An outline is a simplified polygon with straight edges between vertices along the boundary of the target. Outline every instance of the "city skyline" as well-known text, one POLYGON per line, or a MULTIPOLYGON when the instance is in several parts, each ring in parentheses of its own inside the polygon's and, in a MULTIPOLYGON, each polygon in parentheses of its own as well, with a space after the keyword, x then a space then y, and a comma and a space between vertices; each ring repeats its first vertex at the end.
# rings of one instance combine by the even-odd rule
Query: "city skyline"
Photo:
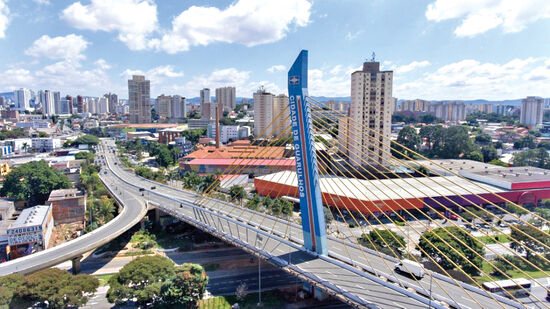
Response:
POLYGON ((0 1, 0 46, 5 47, 3 51, 4 64, 0 68, 0 91, 8 91, 24 87, 34 89, 54 89, 71 95, 81 94, 99 96, 108 91, 122 94, 126 92, 125 82, 134 74, 145 74, 151 81, 151 97, 165 93, 195 98, 201 88, 236 87, 238 97, 249 97, 262 84, 271 93, 285 93, 285 74, 293 54, 302 47, 311 52, 310 93, 317 96, 349 96, 351 72, 375 51, 383 70, 395 70, 394 96, 401 99, 506 99, 530 96, 550 97, 546 85, 550 76, 549 42, 542 39, 550 23, 548 1, 535 1, 518 9, 518 14, 510 14, 508 1, 484 1, 456 4, 443 0, 408 3, 404 1, 391 3, 377 1, 366 3, 355 1, 345 3, 313 2, 304 0, 259 2, 242 0, 228 4, 219 0, 207 5, 196 3, 192 6, 174 2, 155 2, 151 0, 125 0, 110 4, 98 0, 77 2, 41 1, 0 1), (240 32, 234 33, 225 25, 235 16, 246 15, 255 11, 252 17, 239 19, 240 32), (207 27, 199 15, 206 16, 213 27, 207 27), (127 11, 142 18, 127 18, 127 11), (478 15, 477 10, 483 10, 484 17, 478 15), (387 23, 389 17, 397 22, 387 23))

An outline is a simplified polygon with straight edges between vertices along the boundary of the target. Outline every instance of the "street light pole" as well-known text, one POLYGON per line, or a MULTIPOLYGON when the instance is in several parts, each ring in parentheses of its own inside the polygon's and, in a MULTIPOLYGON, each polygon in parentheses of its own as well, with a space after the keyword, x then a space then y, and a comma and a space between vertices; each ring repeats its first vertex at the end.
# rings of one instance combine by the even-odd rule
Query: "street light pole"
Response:
POLYGON ((432 283, 433 275, 430 275, 430 292, 429 303, 429 307, 427 308, 431 309, 432 305, 431 307, 432 301, 432 283))

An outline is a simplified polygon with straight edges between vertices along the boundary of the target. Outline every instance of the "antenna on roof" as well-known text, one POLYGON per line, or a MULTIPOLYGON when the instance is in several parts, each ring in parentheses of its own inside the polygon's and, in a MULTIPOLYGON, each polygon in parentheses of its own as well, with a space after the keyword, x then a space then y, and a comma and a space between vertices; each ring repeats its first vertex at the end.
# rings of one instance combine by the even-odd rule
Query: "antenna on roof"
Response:
POLYGON ((375 62, 375 52, 373 51, 372 55, 371 62, 375 62))

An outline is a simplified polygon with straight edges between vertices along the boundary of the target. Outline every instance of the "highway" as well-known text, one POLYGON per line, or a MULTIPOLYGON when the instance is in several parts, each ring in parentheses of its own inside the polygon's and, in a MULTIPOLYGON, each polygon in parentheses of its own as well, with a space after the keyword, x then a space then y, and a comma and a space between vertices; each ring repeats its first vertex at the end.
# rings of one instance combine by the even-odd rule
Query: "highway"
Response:
MULTIPOLYGON (((143 188, 143 198, 151 201, 154 206, 184 221, 200 228, 242 248, 249 249, 254 253, 259 253, 273 263, 332 294, 336 294, 356 305, 385 308, 415 308, 426 307, 426 297, 420 295, 430 295, 430 289, 433 298, 458 308, 523 308, 523 306, 501 297, 495 297, 484 291, 439 275, 426 276, 418 281, 408 276, 396 273, 393 268, 396 260, 333 238, 328 240, 329 257, 317 257, 303 251, 301 227, 282 220, 241 207, 214 199, 203 200, 196 205, 198 194, 174 188, 138 177, 115 163, 116 158, 111 152, 105 153, 110 172, 115 176, 107 184, 125 192, 139 193, 139 188, 143 188), (387 279, 393 283, 388 284, 387 279)), ((107 144, 109 149, 115 149, 114 142, 109 140, 107 144)), ((431 302, 432 307, 443 307, 436 303, 431 302)))
MULTIPOLYGON (((27 274, 45 268, 54 266, 66 261, 82 255, 109 242, 139 222, 146 215, 147 211, 146 204, 137 193, 135 194, 126 193, 124 196, 124 202, 119 204, 124 206, 119 214, 112 220, 103 226, 89 233, 75 239, 49 249, 42 251, 11 261, 0 264, 0 275, 5 275, 13 273, 27 274)), ((118 200, 123 196, 119 190, 118 192, 112 192, 114 197, 118 200)), ((101 173, 100 178, 104 183, 107 175, 101 173)))

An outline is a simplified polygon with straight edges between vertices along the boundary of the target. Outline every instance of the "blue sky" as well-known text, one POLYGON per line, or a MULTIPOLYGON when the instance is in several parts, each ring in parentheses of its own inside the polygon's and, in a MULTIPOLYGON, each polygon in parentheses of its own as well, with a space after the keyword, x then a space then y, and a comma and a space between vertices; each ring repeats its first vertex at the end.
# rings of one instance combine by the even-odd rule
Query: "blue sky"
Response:
POLYGON ((237 86, 237 95, 249 97, 261 84, 274 93, 285 92, 286 70, 301 49, 308 49, 310 57, 310 95, 348 96, 350 74, 375 52, 384 69, 394 70, 394 96, 403 99, 511 99, 531 95, 550 97, 550 0, 519 1, 515 0, 355 0, 246 0, 224 1, 140 0, 0 0, 0 92, 21 87, 58 90, 68 94, 100 95, 106 92, 116 92, 127 98, 126 80, 131 74, 143 73, 152 81, 152 95, 179 94, 188 97, 196 97, 201 87, 237 86))

